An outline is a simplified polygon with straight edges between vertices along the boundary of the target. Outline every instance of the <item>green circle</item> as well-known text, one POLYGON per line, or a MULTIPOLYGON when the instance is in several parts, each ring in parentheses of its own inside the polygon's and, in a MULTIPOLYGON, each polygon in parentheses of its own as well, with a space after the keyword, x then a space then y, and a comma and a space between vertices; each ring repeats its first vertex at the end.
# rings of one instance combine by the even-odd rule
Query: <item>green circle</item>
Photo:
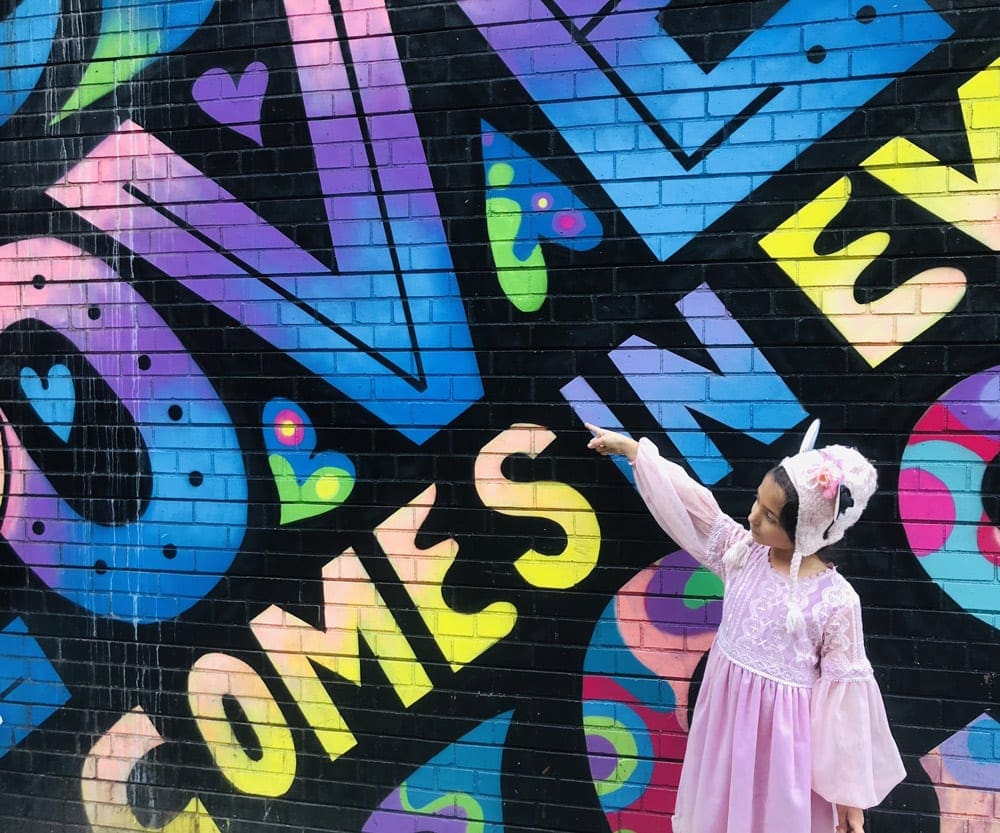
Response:
POLYGON ((583 722, 585 733, 600 737, 609 742, 615 751, 618 759, 613 773, 595 784, 598 795, 602 796, 615 791, 623 784, 627 782, 638 765, 638 749, 631 731, 621 722, 602 716, 585 716, 583 722))
POLYGON ((502 188, 510 185, 514 180, 515 173, 513 167, 506 163, 494 163, 488 170, 487 177, 488 185, 492 187, 502 188))

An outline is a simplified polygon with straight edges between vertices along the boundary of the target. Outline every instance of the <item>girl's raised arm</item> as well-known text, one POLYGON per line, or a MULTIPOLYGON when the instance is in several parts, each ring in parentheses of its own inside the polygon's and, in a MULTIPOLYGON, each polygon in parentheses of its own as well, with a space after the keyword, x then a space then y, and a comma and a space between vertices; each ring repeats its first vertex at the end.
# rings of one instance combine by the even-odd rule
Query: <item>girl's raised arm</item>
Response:
POLYGON ((709 490, 689 476, 682 467, 661 457, 654 444, 647 437, 637 442, 629 437, 588 424, 587 428, 595 435, 587 446, 604 454, 624 454, 634 466, 637 488, 651 514, 673 541, 716 573, 722 574, 722 555, 735 537, 747 534, 744 529, 722 512, 715 498, 709 490))

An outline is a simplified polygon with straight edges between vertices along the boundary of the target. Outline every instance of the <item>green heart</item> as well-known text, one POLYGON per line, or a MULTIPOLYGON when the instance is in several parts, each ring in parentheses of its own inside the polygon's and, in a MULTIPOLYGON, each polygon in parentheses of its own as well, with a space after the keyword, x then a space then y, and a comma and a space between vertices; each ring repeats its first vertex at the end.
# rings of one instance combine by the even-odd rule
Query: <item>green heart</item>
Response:
POLYGON ((697 609, 703 607, 714 599, 722 598, 724 586, 720 578, 702 565, 688 579, 684 588, 684 605, 690 609, 697 609))
POLYGON ((288 460, 281 455, 273 454, 267 458, 276 484, 281 505, 280 524, 285 525, 302 519, 316 516, 332 510, 344 502, 353 490, 355 483, 353 475, 342 468, 327 466, 316 469, 309 477, 304 484, 300 484, 288 460))

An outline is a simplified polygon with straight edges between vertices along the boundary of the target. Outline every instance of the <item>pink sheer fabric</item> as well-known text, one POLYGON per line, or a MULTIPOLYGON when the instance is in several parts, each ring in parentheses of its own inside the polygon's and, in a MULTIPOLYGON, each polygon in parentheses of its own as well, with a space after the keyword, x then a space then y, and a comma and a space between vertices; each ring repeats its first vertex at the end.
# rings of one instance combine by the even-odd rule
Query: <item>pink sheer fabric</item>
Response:
POLYGON ((888 724, 882 699, 864 650, 859 601, 855 591, 834 568, 801 581, 806 628, 790 635, 785 626, 788 577, 771 567, 768 548, 753 543, 744 567, 728 568, 722 554, 748 532, 720 509, 710 491, 689 477, 682 468, 660 457, 650 440, 642 439, 635 464, 636 484, 652 515, 676 543, 724 579, 725 597, 719 633, 711 650, 688 741, 673 820, 673 833, 759 833, 776 830, 831 833, 835 824, 834 803, 866 808, 878 804, 906 774, 888 724))

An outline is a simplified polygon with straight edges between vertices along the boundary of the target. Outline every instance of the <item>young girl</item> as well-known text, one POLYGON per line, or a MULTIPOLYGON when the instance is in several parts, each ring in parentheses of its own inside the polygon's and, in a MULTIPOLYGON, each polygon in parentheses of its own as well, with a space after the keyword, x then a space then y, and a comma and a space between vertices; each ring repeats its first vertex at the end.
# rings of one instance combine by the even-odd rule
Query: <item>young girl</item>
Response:
POLYGON ((906 773, 890 732, 882 699, 864 650, 859 597, 845 579, 816 553, 839 540, 857 520, 877 487, 874 467, 855 449, 836 445, 817 450, 806 448, 771 470, 760 483, 749 517, 749 531, 721 511, 712 494, 676 464, 662 459, 649 439, 636 440, 587 424, 594 437, 587 446, 603 454, 624 454, 633 463, 639 492, 655 519, 676 543, 722 578, 725 588, 721 625, 708 659, 688 741, 673 820, 673 833, 832 833, 864 833, 864 808, 879 804, 906 773))

